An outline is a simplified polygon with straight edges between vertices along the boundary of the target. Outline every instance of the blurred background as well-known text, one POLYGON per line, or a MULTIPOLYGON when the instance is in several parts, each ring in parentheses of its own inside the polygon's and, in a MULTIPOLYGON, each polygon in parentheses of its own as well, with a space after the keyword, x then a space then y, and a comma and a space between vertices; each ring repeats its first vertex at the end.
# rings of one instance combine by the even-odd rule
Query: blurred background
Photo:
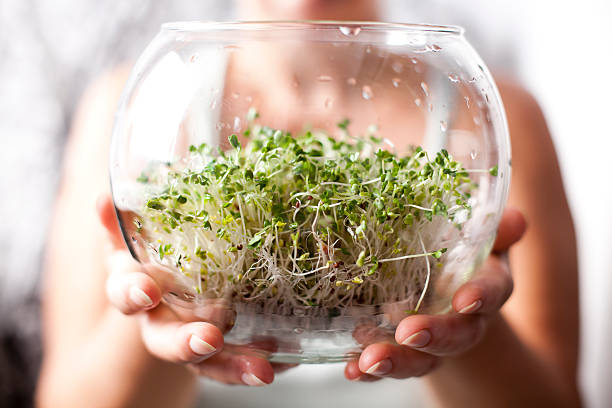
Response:
MULTIPOLYGON (((132 1, 90 0, 1 0, 0 6, 0 189, 3 193, 0 206, 0 407, 30 406, 41 355, 40 348, 39 278, 49 220, 59 180, 63 149, 73 114, 82 93, 92 80, 119 64, 133 61, 155 34, 162 22, 177 20, 224 20, 236 18, 235 6, 228 0, 132 1)), ((581 384, 587 407, 612 407, 612 392, 607 381, 612 372, 612 356, 607 345, 612 335, 612 299, 607 293, 612 287, 612 213, 609 209, 612 196, 609 166, 612 149, 612 132, 610 128, 612 46, 612 5, 607 0, 584 0, 580 2, 539 1, 431 0, 381 0, 384 10, 383 19, 387 21, 462 25, 467 29, 467 36, 494 74, 512 77, 534 94, 544 110, 554 139, 577 232, 580 258, 581 334, 581 384)))

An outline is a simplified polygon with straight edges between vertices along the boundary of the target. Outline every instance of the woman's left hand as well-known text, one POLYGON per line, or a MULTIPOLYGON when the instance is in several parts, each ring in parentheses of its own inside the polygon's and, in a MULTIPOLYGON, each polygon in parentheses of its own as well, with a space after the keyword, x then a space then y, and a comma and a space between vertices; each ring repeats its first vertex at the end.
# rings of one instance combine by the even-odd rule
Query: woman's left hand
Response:
POLYGON ((404 318, 395 330, 395 342, 370 344, 365 348, 358 359, 348 362, 345 369, 345 375, 348 380, 371 381, 386 377, 399 378, 418 377, 426 374, 435 368, 443 357, 458 355, 475 346, 483 337, 489 321, 498 315, 500 309, 512 293, 513 283, 507 259, 507 250, 521 238, 526 229, 526 223, 523 216, 518 210, 506 209, 502 217, 492 253, 478 272, 475 278, 461 286, 453 297, 452 304, 453 311, 443 315, 415 315, 404 318))

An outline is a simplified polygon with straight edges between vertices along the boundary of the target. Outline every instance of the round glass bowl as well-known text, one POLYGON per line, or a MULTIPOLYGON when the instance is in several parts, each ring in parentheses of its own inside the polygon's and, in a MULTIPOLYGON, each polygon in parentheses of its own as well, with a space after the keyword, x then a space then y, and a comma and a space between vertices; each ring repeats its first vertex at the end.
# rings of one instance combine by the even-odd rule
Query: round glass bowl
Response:
POLYGON ((239 353, 259 353, 273 361, 312 363, 346 360, 374 341, 393 341, 393 330, 402 318, 415 313, 445 313, 457 288, 470 279, 490 250, 507 195, 510 173, 509 141, 502 103, 488 70, 457 27, 359 22, 275 22, 207 23, 166 23, 135 65, 118 109, 113 135, 110 169, 113 198, 127 244, 133 255, 163 288, 164 298, 184 320, 205 320, 225 330, 226 348, 239 353))

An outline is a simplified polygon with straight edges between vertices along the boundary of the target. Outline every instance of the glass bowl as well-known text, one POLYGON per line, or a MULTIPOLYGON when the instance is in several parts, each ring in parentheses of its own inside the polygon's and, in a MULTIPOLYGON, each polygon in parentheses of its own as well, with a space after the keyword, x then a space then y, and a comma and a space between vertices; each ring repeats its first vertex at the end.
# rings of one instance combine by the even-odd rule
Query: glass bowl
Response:
POLYGON ((499 94, 485 65, 457 27, 363 22, 257 22, 211 23, 166 23, 136 63, 119 104, 113 134, 110 171, 113 197, 125 240, 132 254, 161 285, 165 299, 182 319, 209 321, 225 331, 225 348, 239 353, 258 353, 275 362, 314 363, 346 360, 374 341, 393 341, 393 331, 401 319, 413 313, 445 313, 457 288, 470 279, 490 251, 509 187, 510 152, 507 126, 499 94))

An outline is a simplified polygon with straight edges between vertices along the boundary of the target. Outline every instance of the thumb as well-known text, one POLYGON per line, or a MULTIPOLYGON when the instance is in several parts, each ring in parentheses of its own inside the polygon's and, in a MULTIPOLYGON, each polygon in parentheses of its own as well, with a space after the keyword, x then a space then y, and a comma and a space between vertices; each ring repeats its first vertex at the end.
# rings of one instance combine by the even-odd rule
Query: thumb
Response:
POLYGON ((527 224, 524 216, 519 210, 509 207, 504 212, 499 225, 496 239, 493 250, 498 253, 507 251, 510 247, 521 239, 527 228, 527 224))
POLYGON ((96 206, 99 219, 101 223, 107 231, 114 250, 126 249, 126 247, 117 217, 114 205, 109 194, 103 194, 97 199, 96 206))

